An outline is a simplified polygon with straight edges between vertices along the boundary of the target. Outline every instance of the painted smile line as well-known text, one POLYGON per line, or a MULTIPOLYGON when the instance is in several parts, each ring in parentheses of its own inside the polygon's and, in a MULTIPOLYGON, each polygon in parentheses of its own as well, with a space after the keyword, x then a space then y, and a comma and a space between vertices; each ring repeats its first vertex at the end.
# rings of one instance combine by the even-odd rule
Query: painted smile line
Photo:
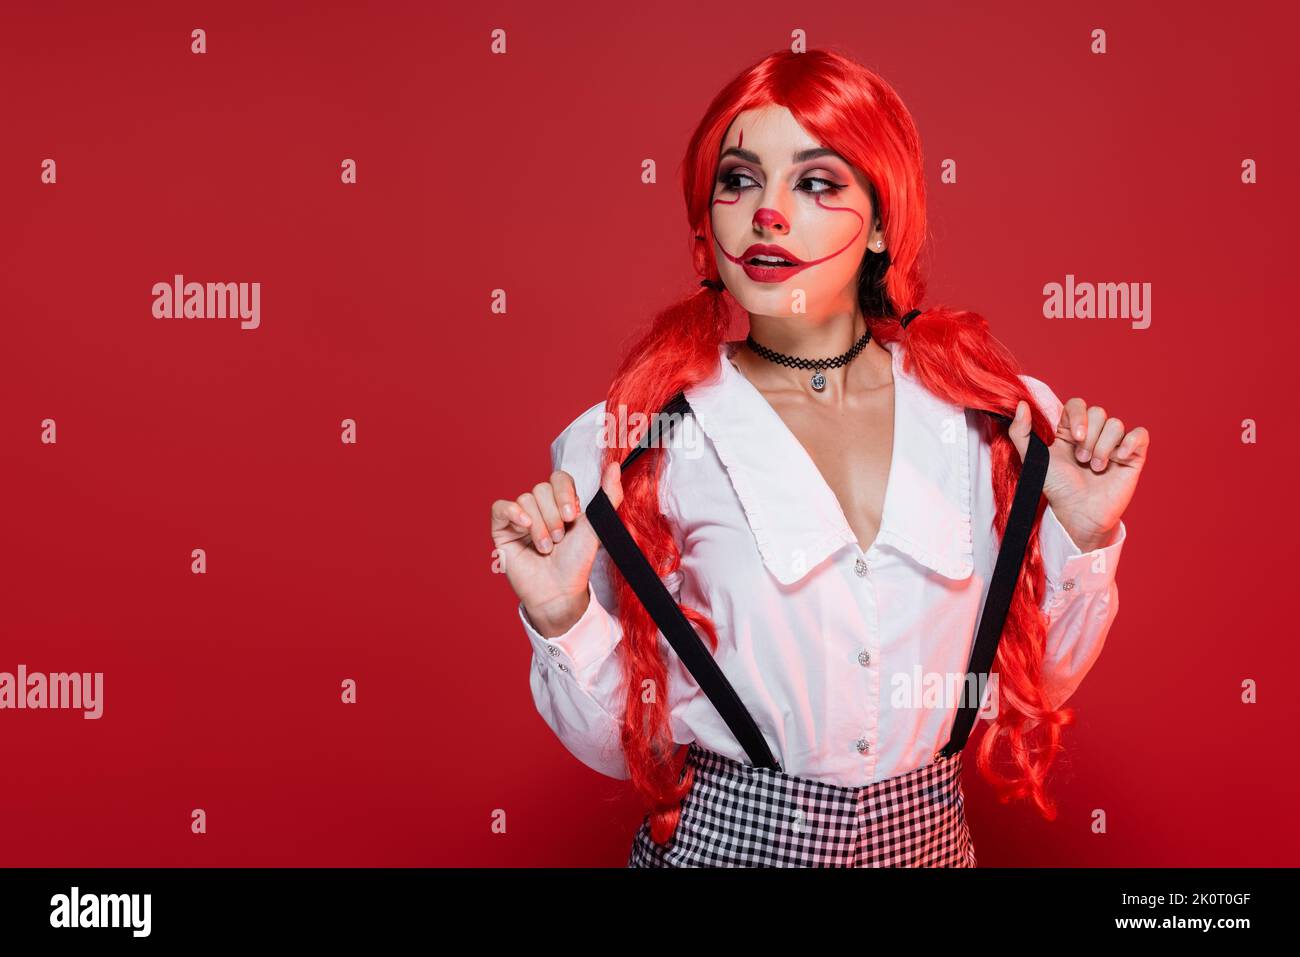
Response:
MULTIPOLYGON (((826 261, 842 253, 851 246, 861 232, 864 220, 860 213, 849 207, 831 207, 823 205, 819 196, 817 206, 830 211, 843 211, 851 213, 859 219, 858 228, 845 245, 829 255, 811 261, 802 261, 779 245, 765 244, 753 244, 740 256, 735 256, 724 248, 715 236, 715 243, 728 260, 740 266, 752 281, 766 283, 778 283, 786 281, 805 269, 826 261), (789 261, 789 265, 774 263, 754 262, 755 256, 776 257, 789 261)), ((739 200, 714 199, 715 204, 731 205, 739 200)))

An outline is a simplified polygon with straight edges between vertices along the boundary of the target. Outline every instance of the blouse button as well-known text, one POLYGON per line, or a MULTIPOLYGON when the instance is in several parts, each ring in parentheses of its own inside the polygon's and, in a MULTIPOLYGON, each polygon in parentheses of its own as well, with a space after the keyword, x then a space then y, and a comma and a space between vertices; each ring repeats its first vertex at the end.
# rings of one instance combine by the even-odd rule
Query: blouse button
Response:
POLYGON ((859 652, 857 659, 859 664, 865 667, 869 665, 871 660, 870 654, 866 649, 859 652))
POLYGON ((1068 580, 1063 582, 1061 586, 1062 590, 1070 590, 1074 588, 1075 584, 1074 580, 1068 580))
POLYGON ((559 648, 554 645, 548 645, 548 650, 551 656, 556 657, 560 654, 559 648))
POLYGON ((858 557, 855 562, 854 570, 859 577, 863 577, 867 575, 868 571, 868 563, 863 558, 858 557))
POLYGON ((558 666, 559 670, 566 672, 569 670, 565 664, 561 663, 558 666))
POLYGON ((859 738, 856 743, 856 747, 859 752, 864 754, 868 752, 870 747, 869 741, 865 738, 859 738))

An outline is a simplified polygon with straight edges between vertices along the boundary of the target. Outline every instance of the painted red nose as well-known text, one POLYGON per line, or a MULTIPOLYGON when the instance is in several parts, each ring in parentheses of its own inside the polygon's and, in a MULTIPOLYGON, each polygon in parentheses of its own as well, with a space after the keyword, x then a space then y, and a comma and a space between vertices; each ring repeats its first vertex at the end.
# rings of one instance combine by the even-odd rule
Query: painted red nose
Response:
POLYGON ((770 208, 761 208, 754 214, 754 223, 758 226, 765 228, 770 228, 779 231, 785 231, 789 229, 788 224, 782 215, 778 212, 770 208))

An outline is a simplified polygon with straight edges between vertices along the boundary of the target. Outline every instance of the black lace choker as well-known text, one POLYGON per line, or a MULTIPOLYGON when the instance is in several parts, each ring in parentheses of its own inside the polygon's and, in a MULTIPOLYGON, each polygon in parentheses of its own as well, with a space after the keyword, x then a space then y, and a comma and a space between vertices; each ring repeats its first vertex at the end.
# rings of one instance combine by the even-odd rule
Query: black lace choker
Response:
POLYGON ((745 339, 745 344, 758 355, 773 362, 794 368, 815 370, 810 383, 815 392, 821 392, 825 389, 827 381, 821 370, 829 368, 837 368, 846 364, 858 355, 871 339, 870 326, 864 334, 849 350, 837 357, 824 359, 808 359, 786 355, 767 348, 757 343, 753 338, 752 333, 745 339))

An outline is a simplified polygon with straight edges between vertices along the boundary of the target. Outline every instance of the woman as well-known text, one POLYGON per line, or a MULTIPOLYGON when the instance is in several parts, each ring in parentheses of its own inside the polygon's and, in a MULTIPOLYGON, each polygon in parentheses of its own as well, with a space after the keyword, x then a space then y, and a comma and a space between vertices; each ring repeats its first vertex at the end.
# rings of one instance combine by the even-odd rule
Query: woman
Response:
POLYGON ((631 781, 648 806, 628 866, 974 866, 960 783, 962 748, 976 709, 995 720, 979 742, 978 765, 1005 797, 1027 797, 1049 819, 1055 812, 1043 785, 1071 712, 1062 707, 1096 659, 1118 608, 1115 569, 1126 533, 1122 518, 1147 455, 1148 434, 1075 397, 1063 404, 1046 384, 1022 374, 978 314, 921 305, 926 287, 918 266, 926 228, 923 166, 915 125, 893 89, 863 66, 834 52, 775 53, 739 75, 715 98, 690 142, 682 177, 701 289, 662 312, 621 364, 606 397, 574 420, 552 444, 552 476, 516 498, 492 503, 493 536, 535 652, 530 684, 539 712, 569 750, 595 770, 631 781), (728 296, 748 314, 749 337, 728 342, 728 296), (665 408, 689 413, 666 432, 635 427, 665 408), (609 547, 624 522, 633 540, 609 547), (640 552, 649 566, 634 589, 635 572, 640 552), (712 653, 693 654, 702 630, 712 653), (1011 508, 1023 474, 1022 505, 1011 508))

